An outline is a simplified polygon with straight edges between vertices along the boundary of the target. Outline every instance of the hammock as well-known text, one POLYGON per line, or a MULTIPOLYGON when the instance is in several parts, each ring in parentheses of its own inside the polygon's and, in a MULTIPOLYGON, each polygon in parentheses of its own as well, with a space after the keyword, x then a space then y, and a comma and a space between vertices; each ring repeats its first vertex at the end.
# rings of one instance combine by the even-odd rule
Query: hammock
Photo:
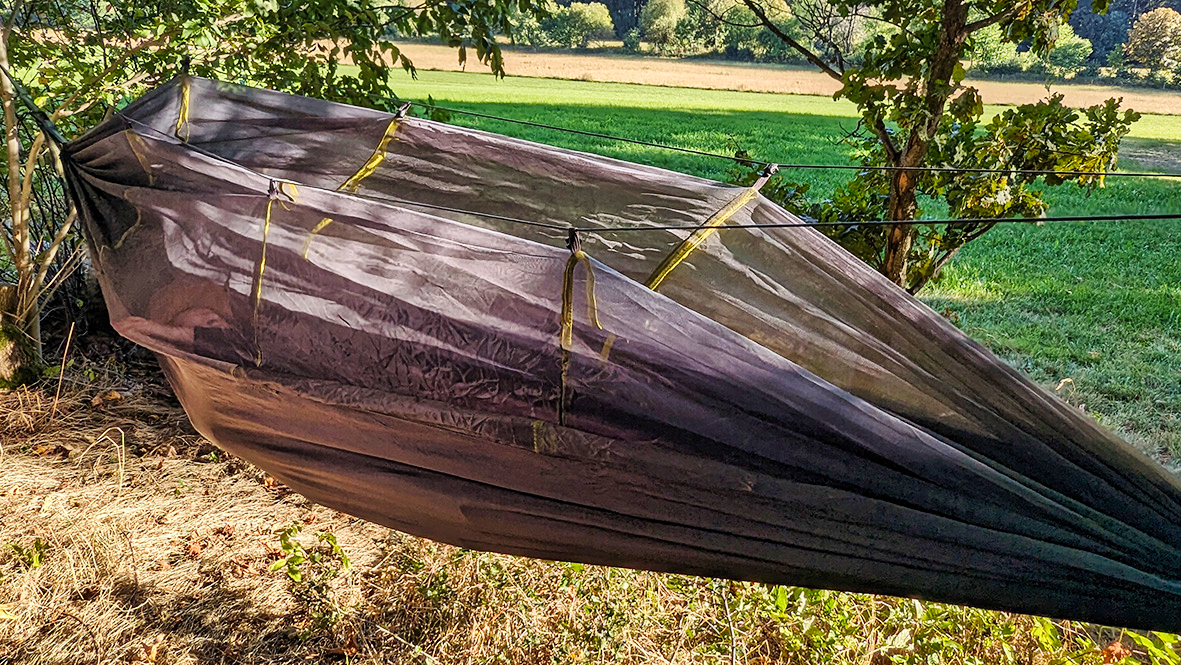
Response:
POLYGON ((1027 379, 813 229, 750 227, 800 222, 750 189, 434 122, 183 76, 156 89, 64 149, 68 184, 84 221, 113 325, 122 335, 154 351, 196 429, 219 446, 256 464, 315 502, 400 530, 469 548, 561 560, 912 597, 1139 628, 1181 631, 1181 484, 1158 465, 1027 379), (622 233, 613 226, 691 227, 622 233), (599 229, 570 236, 566 226, 599 229))

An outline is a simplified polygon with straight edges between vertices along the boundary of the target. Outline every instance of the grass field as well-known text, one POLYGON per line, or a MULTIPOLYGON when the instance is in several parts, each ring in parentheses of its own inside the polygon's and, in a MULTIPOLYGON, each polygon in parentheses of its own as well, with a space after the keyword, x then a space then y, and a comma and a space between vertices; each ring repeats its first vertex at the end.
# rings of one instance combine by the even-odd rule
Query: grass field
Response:
MULTIPOLYGON (((1175 638, 911 600, 704 579, 483 554, 397 534, 309 503, 240 460, 227 459, 193 433, 150 371, 127 371, 135 352, 112 352, 101 340, 83 348, 63 381, 0 396, 0 665, 99 663, 302 663, 307 662, 552 665, 570 663, 930 665, 1098 665, 1116 662, 1109 644, 1118 640, 1141 663, 1180 663, 1175 638), (327 579, 318 592, 283 573, 295 550, 279 538, 294 525, 302 529, 296 540, 322 557, 317 565, 299 564, 306 579, 327 579), (317 536, 331 532, 353 562, 349 568, 317 536)), ((924 298, 937 309, 955 311, 959 326, 1039 381, 1168 464, 1181 450, 1181 223, 1074 225, 1007 225, 969 246, 924 298)), ((738 144, 763 159, 812 164, 843 163, 847 154, 836 139, 853 124, 845 108, 823 98, 531 79, 494 80, 486 76, 425 72, 420 80, 397 85, 398 94, 483 112, 725 153, 738 144)), ((1053 191, 1053 214, 1181 211, 1181 182, 1154 178, 1117 181, 1089 198, 1070 188, 1053 191)), ((726 164, 716 160, 456 115, 454 122, 716 178, 725 177, 726 164)), ((1165 162, 1181 136, 1181 118, 1161 117, 1137 128, 1148 168, 1165 162)), ((801 171, 789 175, 830 191, 841 178, 821 171, 801 171)))

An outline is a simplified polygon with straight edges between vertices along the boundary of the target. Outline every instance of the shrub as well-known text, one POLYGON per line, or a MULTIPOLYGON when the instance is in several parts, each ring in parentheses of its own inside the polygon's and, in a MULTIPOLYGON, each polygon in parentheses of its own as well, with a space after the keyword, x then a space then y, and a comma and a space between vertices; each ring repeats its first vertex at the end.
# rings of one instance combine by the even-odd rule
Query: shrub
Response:
POLYGON ((623 37, 623 47, 626 51, 633 52, 640 52, 641 34, 638 27, 629 30, 623 37))
POLYGON ((514 12, 512 20, 514 27, 514 41, 534 46, 555 46, 547 31, 542 25, 542 21, 550 21, 555 13, 559 11, 559 7, 552 1, 543 4, 546 14, 545 18, 540 18, 528 12, 514 12))
POLYGON ((1124 68, 1126 64, 1126 58, 1125 53, 1126 45, 1122 44, 1119 44, 1109 52, 1106 58, 1106 66, 1119 70, 1124 68))
POLYGON ((591 41, 610 39, 616 32, 608 8, 603 3, 580 3, 576 2, 556 10, 551 17, 541 22, 541 27, 552 44, 572 48, 586 48, 591 41))
POLYGON ((1049 65, 1055 69, 1054 74, 1061 75, 1077 74, 1091 54, 1093 49, 1090 41, 1077 35, 1069 24, 1063 24, 1060 28, 1058 38, 1053 49, 1048 54, 1049 65))
POLYGON ((973 43, 971 51, 975 69, 982 73, 1000 75, 1020 74, 1038 65, 1038 58, 1029 52, 1018 52, 1017 45, 1005 39, 999 26, 991 26, 978 32, 972 37, 973 43))
POLYGON ((678 25, 687 13, 685 0, 649 0, 641 12, 640 19, 640 25, 645 38, 659 50, 666 50, 677 41, 678 25))

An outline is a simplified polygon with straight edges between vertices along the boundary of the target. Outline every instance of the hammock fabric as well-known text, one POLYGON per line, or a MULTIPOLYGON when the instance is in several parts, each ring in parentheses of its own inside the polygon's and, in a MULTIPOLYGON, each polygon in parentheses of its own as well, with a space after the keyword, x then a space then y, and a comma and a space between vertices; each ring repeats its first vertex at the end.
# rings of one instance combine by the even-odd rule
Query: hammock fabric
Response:
POLYGON ((184 76, 153 91, 64 149, 69 185, 85 222, 113 324, 122 335, 155 351, 195 427, 219 446, 260 466, 314 501, 393 528, 465 547, 552 559, 913 597, 1125 626, 1181 632, 1181 484, 1165 470, 1013 370, 927 308, 812 229, 726 229, 726 225, 799 221, 753 191, 657 169, 422 120, 184 76), (581 235, 573 252, 563 231, 445 210, 441 207, 603 230, 581 235), (610 232, 621 225, 701 225, 701 231, 610 232))

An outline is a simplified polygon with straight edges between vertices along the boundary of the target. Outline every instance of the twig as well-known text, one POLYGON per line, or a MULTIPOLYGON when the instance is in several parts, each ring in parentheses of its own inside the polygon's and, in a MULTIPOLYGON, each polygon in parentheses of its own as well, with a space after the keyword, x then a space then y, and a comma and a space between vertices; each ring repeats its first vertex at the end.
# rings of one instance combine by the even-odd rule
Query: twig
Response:
POLYGON ((74 620, 84 628, 91 638, 94 643, 96 651, 96 662, 101 663, 105 661, 105 649, 95 633, 91 629, 84 621, 71 613, 66 611, 59 611, 57 618, 65 617, 74 620))
POLYGON ((123 534, 128 546, 131 558, 133 576, 133 580, 136 588, 136 593, 139 593, 140 585, 138 578, 137 563, 135 552, 133 547, 130 533, 125 531, 123 534))
POLYGON ((729 659, 730 665, 736 665, 736 642, 735 631, 729 605, 729 595, 730 589, 729 582, 724 581, 722 585, 721 598, 725 612, 725 616, 730 640, 730 657, 729 659))
POLYGON ((70 327, 62 357, 59 374, 59 379, 49 418, 50 424, 53 421, 60 398, 66 365, 72 339, 76 324, 72 322, 70 327))

